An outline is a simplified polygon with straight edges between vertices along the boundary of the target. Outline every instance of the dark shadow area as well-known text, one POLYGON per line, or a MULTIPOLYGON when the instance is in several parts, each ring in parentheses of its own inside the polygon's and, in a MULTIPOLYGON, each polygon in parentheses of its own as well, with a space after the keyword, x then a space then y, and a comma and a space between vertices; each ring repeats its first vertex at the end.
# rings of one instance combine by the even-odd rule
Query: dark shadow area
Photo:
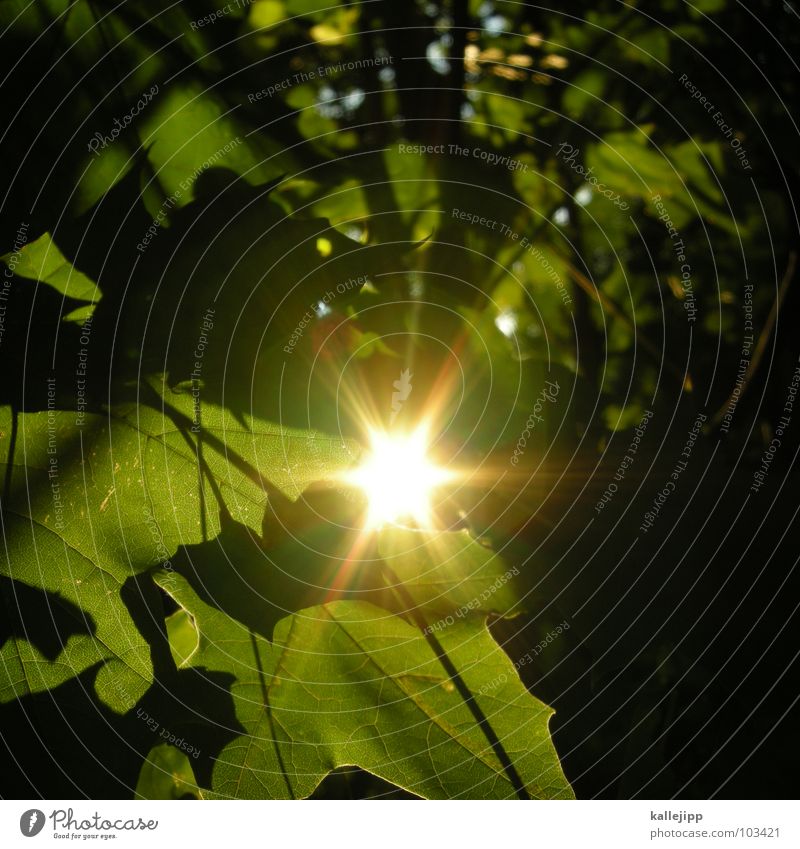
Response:
POLYGON ((0 648, 10 639, 15 638, 28 641, 51 662, 60 654, 69 638, 74 635, 94 635, 96 627, 91 617, 74 604, 57 593, 51 593, 28 585, 21 581, 0 576, 0 597, 3 601, 4 616, 0 622, 0 648))
POLYGON ((180 548, 172 561, 175 571, 187 579, 200 598, 268 640, 272 640, 274 628, 278 621, 299 610, 343 598, 358 599, 391 606, 391 598, 384 588, 377 563, 347 562, 347 555, 358 535, 355 525, 348 532, 346 522, 354 523, 362 509, 349 506, 337 492, 304 493, 298 502, 272 500, 277 506, 268 508, 265 524, 266 540, 255 535, 252 530, 229 519, 223 519, 223 530, 208 543, 180 548), (333 510, 340 524, 335 523, 333 510))
MULTIPOLYGON (((138 631, 150 644, 154 681, 144 694, 122 714, 110 709, 97 695, 96 678, 104 664, 95 664, 61 685, 44 692, 31 694, 0 706, 0 726, 4 750, 0 794, 5 798, 65 798, 82 797, 100 799, 129 798, 135 788, 142 764, 151 748, 166 739, 180 738, 201 754, 191 761, 200 786, 209 786, 216 758, 227 744, 245 731, 237 720, 230 690, 234 676, 201 668, 176 670, 166 641, 160 597, 150 577, 128 580, 120 593, 138 631)), ((126 701, 132 701, 127 685, 120 682, 115 691, 126 701)), ((40 639, 48 630, 37 624, 40 639)))

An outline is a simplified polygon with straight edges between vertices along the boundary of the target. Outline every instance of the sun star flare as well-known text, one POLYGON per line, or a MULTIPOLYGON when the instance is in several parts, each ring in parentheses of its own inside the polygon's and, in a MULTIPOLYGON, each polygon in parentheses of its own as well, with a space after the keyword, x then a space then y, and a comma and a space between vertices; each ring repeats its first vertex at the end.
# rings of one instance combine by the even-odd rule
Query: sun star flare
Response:
POLYGON ((455 473, 435 464, 428 456, 429 441, 427 425, 422 425, 410 433, 390 433, 374 430, 370 431, 370 449, 363 463, 345 474, 345 482, 361 489, 368 500, 366 528, 374 529, 403 520, 412 519, 423 528, 431 524, 431 496, 436 489, 455 479, 455 473))

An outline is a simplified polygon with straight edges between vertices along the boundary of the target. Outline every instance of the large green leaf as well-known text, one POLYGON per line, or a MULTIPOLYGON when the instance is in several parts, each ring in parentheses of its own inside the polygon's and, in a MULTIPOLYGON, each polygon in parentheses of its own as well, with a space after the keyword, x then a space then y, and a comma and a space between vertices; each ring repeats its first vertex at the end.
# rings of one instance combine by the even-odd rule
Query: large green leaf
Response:
MULTIPOLYGON (((98 663, 104 664, 96 683, 97 696, 114 710, 123 714, 139 699, 153 680, 149 646, 134 624, 132 613, 142 615, 146 609, 145 598, 132 597, 133 611, 127 609, 122 599, 123 583, 114 571, 105 569, 74 549, 53 530, 38 522, 8 512, 1 517, 5 544, 0 554, 0 575, 4 576, 2 599, 5 604, 7 638, 0 649, 0 702, 7 702, 55 688, 98 663)), ((149 592, 149 603, 154 604, 154 594, 149 592)))
MULTIPOLYGON (((279 623, 273 644, 200 599, 181 577, 161 572, 157 579, 194 618, 199 632, 199 648, 188 662, 202 672, 228 672, 237 678, 232 690, 237 718, 248 731, 224 750, 213 767, 211 794, 223 797, 270 798, 307 797, 327 774, 341 765, 357 765, 422 797, 514 797, 515 786, 503 764, 503 751, 520 777, 526 793, 535 798, 568 798, 572 795, 547 732, 552 710, 525 691, 512 665, 477 617, 464 618, 438 635, 439 643, 458 673, 453 675, 418 629, 366 602, 339 601, 303 610, 279 623), (465 686, 499 741, 494 747, 465 700, 459 685, 465 686)), ((185 735, 191 738, 193 722, 186 722, 185 735)))
MULTIPOLYGON (((215 506, 207 512, 207 537, 219 531, 215 491, 208 478, 216 482, 230 516, 260 531, 269 491, 294 499, 312 481, 320 480, 352 462, 358 447, 314 432, 281 427, 249 417, 241 420, 212 405, 204 406, 202 418, 205 476, 200 474, 196 434, 192 432, 192 396, 164 391, 161 409, 139 406, 117 407, 109 415, 87 414, 78 422, 75 412, 57 411, 24 414, 19 416, 19 432, 10 476, 12 504, 20 514, 52 530, 58 520, 62 526, 57 533, 71 548, 93 561, 100 559, 118 576, 152 567, 181 545, 203 541, 201 509, 202 500, 215 506), (56 487, 61 505, 57 514, 52 504, 56 487)), ((0 410, 0 449, 7 452, 13 427, 11 410, 0 410)), ((7 474, 6 462, 1 462, 0 473, 7 474)))
MULTIPOLYGON (((13 454, 9 441, 15 426, 8 412, 1 426, 10 462, 4 517, 4 599, 10 611, 23 610, 3 643, 2 701, 10 704, 49 694, 55 707, 65 702, 89 724, 99 716, 111 736, 135 739, 126 762, 128 771, 145 754, 153 727, 203 753, 197 778, 214 796, 307 797, 330 771, 353 763, 423 797, 513 796, 518 773, 527 794, 538 797, 570 795, 546 727, 552 711, 527 693, 467 599, 495 582, 502 562, 462 533, 445 535, 451 546, 449 563, 408 557, 409 545, 424 552, 423 537, 400 529, 387 550, 408 589, 429 611, 448 610, 461 603, 465 611, 437 632, 438 644, 389 610, 361 601, 342 601, 301 609, 279 622, 271 642, 212 595, 202 600, 179 571, 175 548, 216 536, 231 550, 223 522, 240 521, 238 538, 257 534, 266 497, 288 504, 309 476, 324 477, 325 468, 352 461, 353 449, 343 444, 320 457, 313 434, 289 433, 265 424, 245 423, 212 407, 204 421, 204 474, 199 476, 197 451, 186 428, 185 398, 164 392, 177 406, 121 408, 104 417, 88 414, 79 430, 71 412, 19 413, 13 454), (165 560, 158 583, 182 605, 182 627, 159 625, 161 605, 147 576, 132 577, 165 560), (52 634, 25 630, 34 608, 33 594, 54 624, 52 634), (201 523, 200 486, 208 503, 222 496, 228 519, 215 519, 211 508, 201 523), (173 676, 164 631, 180 642, 178 678, 173 676), (208 698, 220 682, 230 687, 230 701, 208 698), (427 573, 441 567, 446 593, 427 573), (196 650, 185 631, 193 624, 200 636, 196 650), (291 446, 296 462, 286 465, 286 444, 291 446), (75 696, 75 675, 85 680, 75 696)), ((148 794, 171 784, 154 761, 146 767, 148 794)), ((502 583, 495 600, 504 610, 514 600, 502 583)))
MULTIPOLYGON (((108 416, 86 415, 78 428, 74 412, 54 411, 19 415, 12 457, 13 415, 8 409, 0 410, 0 448, 6 455, 0 469, 8 490, 4 498, 2 574, 11 580, 6 595, 11 610, 19 606, 23 620, 33 615, 32 593, 38 593, 45 618, 65 623, 64 653, 44 659, 36 637, 21 631, 4 646, 5 676, 0 689, 6 699, 53 687, 98 662, 106 662, 99 681, 100 697, 116 710, 128 709, 152 680, 148 646, 136 628, 120 597, 125 580, 167 560, 180 544, 198 543, 219 531, 218 508, 206 510, 207 524, 200 520, 204 501, 211 502, 220 491, 232 516, 260 531, 269 489, 276 499, 296 497, 309 481, 323 478, 330 469, 352 461, 347 447, 320 436, 321 450, 313 433, 293 431, 250 420, 248 428, 219 410, 209 409, 206 419, 205 479, 200 476, 197 451, 189 428, 181 429, 183 398, 170 413, 143 407, 118 411, 108 416)), ((51 639, 60 652, 61 642, 56 633, 51 639)))

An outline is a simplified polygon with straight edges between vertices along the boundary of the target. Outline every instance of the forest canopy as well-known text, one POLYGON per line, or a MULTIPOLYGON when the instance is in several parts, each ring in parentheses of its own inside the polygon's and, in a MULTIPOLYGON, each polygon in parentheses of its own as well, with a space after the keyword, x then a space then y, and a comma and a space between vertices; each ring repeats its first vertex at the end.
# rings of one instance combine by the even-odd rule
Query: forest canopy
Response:
POLYGON ((0 721, 2 798, 786 798, 798 732, 790 681, 796 674, 793 529, 800 351, 791 325, 798 308, 798 14, 793 2, 563 2, 552 8, 507 0, 243 0, 165 3, 91 0, 11 0, 0 4, 4 110, 0 298, 0 721))

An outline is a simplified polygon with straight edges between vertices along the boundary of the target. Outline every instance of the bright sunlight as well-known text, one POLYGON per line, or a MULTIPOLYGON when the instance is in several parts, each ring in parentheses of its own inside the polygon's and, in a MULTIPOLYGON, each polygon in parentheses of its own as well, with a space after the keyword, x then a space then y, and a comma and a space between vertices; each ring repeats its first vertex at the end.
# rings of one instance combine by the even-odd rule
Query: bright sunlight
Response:
POLYGON ((411 433, 394 434, 375 430, 370 432, 371 449, 363 464, 345 474, 344 481, 363 490, 368 500, 367 529, 373 529, 405 519, 414 519, 421 527, 431 524, 431 495, 436 488, 453 480, 457 475, 431 462, 427 455, 429 445, 428 426, 422 425, 411 433))

